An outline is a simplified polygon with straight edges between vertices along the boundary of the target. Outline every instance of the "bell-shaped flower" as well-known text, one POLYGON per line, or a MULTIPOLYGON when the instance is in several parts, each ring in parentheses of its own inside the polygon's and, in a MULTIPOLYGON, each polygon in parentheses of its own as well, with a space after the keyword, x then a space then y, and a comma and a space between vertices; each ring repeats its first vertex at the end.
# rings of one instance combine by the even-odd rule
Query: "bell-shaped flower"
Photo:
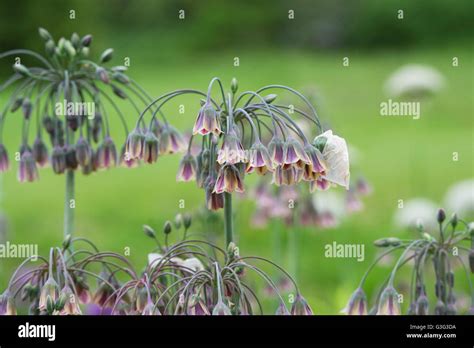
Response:
POLYGON ((137 167, 139 163, 139 159, 137 158, 131 158, 128 151, 126 149, 126 145, 123 145, 121 151, 119 160, 119 164, 123 167, 129 168, 133 168, 137 167))
POLYGON ((89 165, 91 161, 92 155, 92 151, 90 146, 86 139, 85 140, 83 136, 80 136, 76 144, 76 157, 77 161, 81 167, 85 167, 89 165))
POLYGON ((351 296, 350 300, 346 306, 342 311, 344 313, 348 315, 367 315, 368 311, 367 310, 367 299, 364 291, 360 288, 357 288, 351 296))
POLYGON ((61 296, 63 296, 65 300, 64 305, 64 306, 60 312, 60 314, 65 315, 80 315, 82 314, 81 310, 79 306, 79 300, 78 298, 71 288, 67 284, 61 291, 60 297, 61 296))
POLYGON ((241 178, 241 173, 235 165, 230 164, 226 164, 220 168, 218 175, 213 192, 218 194, 225 192, 231 193, 235 191, 240 193, 244 192, 243 181, 241 178))
POLYGON ((45 144, 42 140, 42 139, 38 137, 38 138, 35 139, 32 152, 36 162, 40 167, 44 167, 48 162, 48 150, 45 144))
POLYGON ((400 305, 398 301, 398 294, 396 290, 391 286, 387 286, 382 293, 379 300, 377 312, 376 315, 400 315, 401 313, 400 305))
POLYGON ((313 312, 311 308, 305 299, 299 294, 297 294, 292 305, 291 312, 292 315, 313 315, 313 312))
POLYGON ((237 134, 235 130, 231 129, 228 133, 225 134, 222 146, 218 152, 217 161, 220 164, 234 164, 244 162, 246 161, 245 151, 237 134))
POLYGON ((307 144, 304 149, 310 161, 309 163, 303 163, 303 176, 304 180, 309 181, 313 181, 317 179, 321 175, 325 173, 326 167, 324 162, 323 157, 319 150, 311 144, 307 144))
POLYGON ((217 304, 214 307, 212 313, 212 315, 232 315, 230 308, 221 300, 218 300, 217 304))
POLYGON ((26 149, 21 153, 18 174, 18 178, 19 182, 32 182, 38 180, 39 176, 35 160, 30 150, 26 149))
POLYGON ((272 163, 274 168, 276 167, 284 164, 285 156, 285 144, 283 140, 276 136, 274 136, 268 144, 268 149, 272 163))
POLYGON ((156 162, 158 158, 159 150, 159 140, 155 134, 150 130, 146 133, 146 134, 144 139, 142 157, 145 162, 150 164, 156 162))
POLYGON ((42 311, 46 310, 47 306, 48 298, 54 303, 55 303, 59 296, 59 288, 57 283, 52 276, 49 276, 47 280, 44 284, 42 288, 40 293, 39 304, 39 309, 42 311))
POLYGON ((206 135, 210 133, 214 133, 217 136, 222 132, 219 125, 218 114, 216 110, 210 102, 206 102, 202 107, 198 115, 193 128, 193 135, 197 134, 206 135))
POLYGON ((115 166, 117 163, 117 153, 115 145, 112 139, 107 136, 103 141, 97 152, 97 159, 99 168, 109 168, 115 166))
POLYGON ((164 125, 161 135, 159 147, 159 154, 171 154, 184 151, 186 149, 186 145, 182 136, 175 128, 169 125, 164 125))
POLYGON ((283 165, 275 168, 273 174, 272 183, 278 186, 288 186, 293 185, 301 181, 303 175, 302 170, 298 169, 295 165, 283 165))
POLYGON ((346 141, 342 138, 332 134, 332 130, 328 130, 314 139, 313 144, 321 151, 326 167, 326 171, 323 178, 330 182, 344 187, 348 190, 350 177, 349 166, 349 156, 346 141))
POLYGON ((126 143, 126 151, 129 158, 132 159, 138 158, 142 158, 143 151, 144 147, 145 135, 137 128, 136 128, 128 135, 126 143))
POLYGON ((301 169, 304 164, 311 164, 310 160, 303 147, 297 140, 292 137, 288 137, 286 141, 285 146, 284 164, 297 164, 301 169))
POLYGON ((206 204, 208 209, 214 211, 221 209, 224 207, 224 197, 223 193, 218 193, 214 192, 215 184, 216 184, 216 180, 210 175, 207 179, 205 184, 206 200, 206 204))
POLYGON ((269 153, 264 145, 260 141, 256 141, 252 146, 249 152, 248 164, 247 165, 246 172, 249 173, 253 172, 254 170, 260 175, 265 175, 269 171, 273 171, 273 168, 269 153))
POLYGON ((195 158, 190 153, 186 153, 181 160, 176 178, 177 181, 186 181, 184 182, 195 180, 196 178, 196 173, 197 163, 195 158))

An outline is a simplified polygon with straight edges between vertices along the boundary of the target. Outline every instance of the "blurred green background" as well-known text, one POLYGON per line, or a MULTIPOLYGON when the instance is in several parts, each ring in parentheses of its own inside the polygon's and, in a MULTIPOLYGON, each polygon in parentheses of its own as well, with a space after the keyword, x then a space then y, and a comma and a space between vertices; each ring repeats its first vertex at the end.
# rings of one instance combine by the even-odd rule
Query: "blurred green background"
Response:
MULTIPOLYGON (((18 0, 0 2, 0 51, 23 47, 41 50, 42 43, 37 34, 37 27, 46 27, 56 39, 76 31, 80 34, 93 34, 92 55, 96 57, 106 48, 113 47, 115 51, 113 63, 119 65, 129 56, 131 63, 129 74, 154 96, 179 88, 206 89, 210 79, 218 75, 228 86, 232 77, 237 77, 241 89, 256 89, 265 84, 285 84, 300 90, 314 85, 320 93, 320 117, 361 152, 359 166, 374 188, 374 193, 364 201, 366 210, 347 219, 336 229, 326 230, 315 228, 296 229, 300 243, 298 280, 305 295, 317 314, 336 314, 341 310, 376 253, 371 241, 384 236, 408 236, 413 232, 396 229, 392 223, 398 200, 421 196, 440 202, 449 186, 460 180, 473 177, 474 68, 473 63, 473 1, 361 1, 157 1, 145 0, 32 1, 18 0), (421 104, 422 116, 418 121, 407 117, 380 117, 379 104, 387 99, 383 90, 384 81, 399 66, 410 63, 425 64, 437 68, 446 78, 446 86, 439 94, 421 104), (366 260, 324 258, 324 245, 333 243, 365 243, 366 260), (180 8, 185 10, 185 20, 177 19, 180 8), (452 67, 452 57, 459 57, 459 67, 452 67), (342 57, 349 57, 350 65, 343 68, 342 57), (452 161, 452 152, 459 152, 459 162, 452 161), (397 19, 397 12, 404 9, 404 20, 397 19), (295 19, 288 20, 288 10, 294 10, 295 19), (240 67, 234 67, 234 57, 240 57, 240 67), (75 19, 69 19, 70 10, 75 10, 75 19)), ((131 251, 131 258, 139 268, 145 264, 148 251, 154 246, 141 232, 141 225, 146 223, 158 228, 178 212, 198 210, 203 203, 203 193, 192 183, 175 183, 179 156, 161 157, 157 164, 129 170, 120 168, 88 176, 77 175, 76 204, 76 233, 94 240, 101 249, 123 252, 127 246, 131 251), (177 205, 184 198, 186 206, 182 211, 177 205)), ((19 184, 16 179, 16 166, 13 162, 13 168, 3 176, 2 208, 8 220, 8 240, 13 243, 39 243, 40 253, 46 253, 49 247, 60 243, 62 238, 64 178, 53 175, 51 168, 40 171, 41 180, 33 184, 19 184)), ((252 202, 242 201, 235 208, 241 254, 272 257, 270 230, 255 230, 249 221, 254 209, 252 202)), ((198 99, 184 97, 167 108, 170 119, 183 130, 191 130, 199 105, 198 99), (180 103, 187 107, 184 115, 177 112, 180 103)), ((19 145, 20 116, 18 112, 7 123, 4 142, 12 155, 19 145)), ((8 278, 19 260, 2 260, 0 264, 0 288, 4 288, 8 278)), ((381 267, 369 279, 366 290, 371 293, 390 271, 381 267)), ((9 75, 13 61, 2 59, 0 65, 2 80, 9 75)), ((118 145, 125 139, 117 121, 111 126, 118 145)), ((119 102, 128 113, 130 126, 137 115, 126 102, 119 102)), ((5 102, 8 93, 1 93, 0 105, 5 102)), ((287 259, 274 260, 286 267, 287 259)))

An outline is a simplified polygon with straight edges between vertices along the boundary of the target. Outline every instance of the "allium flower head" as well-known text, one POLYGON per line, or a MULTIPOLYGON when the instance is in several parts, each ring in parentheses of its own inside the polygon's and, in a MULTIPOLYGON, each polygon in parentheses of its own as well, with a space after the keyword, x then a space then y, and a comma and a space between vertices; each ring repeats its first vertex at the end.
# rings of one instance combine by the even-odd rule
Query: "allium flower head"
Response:
POLYGON ((269 171, 273 171, 273 166, 268 151, 264 145, 260 141, 256 141, 252 146, 249 152, 249 157, 247 166, 246 171, 247 173, 251 173, 255 170, 259 175, 265 175, 269 171))
POLYGON ((32 153, 35 160, 40 167, 44 167, 48 162, 48 150, 45 144, 40 137, 37 137, 34 142, 33 147, 32 153))
POLYGON ((214 133, 217 136, 222 132, 219 125, 218 114, 216 110, 210 102, 206 102, 200 110, 193 128, 193 135, 197 134, 206 135, 210 133, 214 133))
POLYGON ((32 182, 38 180, 39 178, 38 172, 35 159, 34 159, 33 155, 29 149, 25 149, 21 154, 18 173, 18 180, 21 182, 32 182))
POLYGON ((332 130, 328 130, 314 139, 313 145, 320 150, 321 153, 326 164, 326 173, 321 177, 330 182, 342 186, 348 189, 350 176, 349 167, 349 156, 346 141, 342 138, 332 134, 332 130))
POLYGON ((195 180, 196 178, 196 171, 197 163, 195 158, 190 153, 186 153, 183 157, 180 163, 178 171, 176 178, 177 181, 183 181, 187 182, 188 181, 195 180))
POLYGON ((9 160, 7 151, 4 145, 2 144, 0 144, 0 172, 4 172, 8 170, 9 168, 9 160))
POLYGON ((235 130, 231 129, 227 134, 225 134, 223 143, 221 148, 218 153, 217 162, 222 165, 223 164, 235 164, 243 162, 246 162, 245 151, 237 134, 235 130))
POLYGON ((284 163, 285 157, 285 144, 283 140, 276 136, 274 136, 268 144, 268 150, 274 167, 285 164, 284 163))
POLYGON ((367 299, 364 291, 360 288, 358 288, 351 296, 351 297, 347 305, 343 310, 344 313, 348 315, 367 315, 368 311, 367 310, 367 299))
POLYGON ((396 290, 391 286, 385 288, 380 297, 377 311, 377 315, 400 315, 401 313, 400 305, 398 301, 398 294, 396 290))
POLYGON ((143 153, 142 157, 144 161, 151 164, 157 161, 159 152, 159 140, 155 134, 150 130, 146 133, 144 141, 143 153))
POLYGON ((224 164, 220 169, 218 175, 213 192, 218 194, 225 192, 231 193, 235 191, 240 193, 244 192, 243 180, 242 180, 240 171, 235 165, 229 164, 224 164))

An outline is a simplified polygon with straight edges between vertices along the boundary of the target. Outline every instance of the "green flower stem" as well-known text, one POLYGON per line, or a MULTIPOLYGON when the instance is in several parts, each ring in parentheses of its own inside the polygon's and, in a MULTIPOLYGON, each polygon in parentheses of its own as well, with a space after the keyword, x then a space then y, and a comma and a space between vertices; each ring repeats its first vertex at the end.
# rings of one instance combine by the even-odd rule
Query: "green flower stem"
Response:
POLYGON ((297 231, 293 229, 289 229, 289 269, 290 273, 295 280, 296 282, 298 278, 298 264, 297 260, 298 256, 298 231, 297 231))
POLYGON ((65 199, 64 222, 64 239, 69 235, 73 236, 74 216, 74 208, 71 207, 71 200, 75 200, 75 189, 74 191, 75 182, 74 171, 69 168, 66 172, 66 184, 65 199))
POLYGON ((233 242, 233 227, 232 206, 232 196, 230 193, 226 192, 224 194, 224 208, 225 226, 226 246, 230 245, 228 244, 232 242, 233 242))

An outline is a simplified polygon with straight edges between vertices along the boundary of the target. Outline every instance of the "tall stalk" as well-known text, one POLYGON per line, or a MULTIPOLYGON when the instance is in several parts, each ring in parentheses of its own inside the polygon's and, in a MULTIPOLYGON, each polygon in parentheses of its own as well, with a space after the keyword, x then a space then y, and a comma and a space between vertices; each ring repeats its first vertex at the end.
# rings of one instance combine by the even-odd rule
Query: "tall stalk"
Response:
POLYGON ((225 222, 224 220, 225 225, 226 245, 229 245, 229 243, 233 242, 233 226, 232 205, 232 197, 231 193, 224 192, 224 212, 225 222))
POLYGON ((66 181, 65 198, 64 221, 64 237, 66 237, 73 234, 74 224, 74 216, 75 202, 72 202, 75 198, 75 191, 74 189, 75 185, 75 181, 74 170, 68 169, 66 172, 66 181), (71 202, 73 205, 71 208, 71 202))

